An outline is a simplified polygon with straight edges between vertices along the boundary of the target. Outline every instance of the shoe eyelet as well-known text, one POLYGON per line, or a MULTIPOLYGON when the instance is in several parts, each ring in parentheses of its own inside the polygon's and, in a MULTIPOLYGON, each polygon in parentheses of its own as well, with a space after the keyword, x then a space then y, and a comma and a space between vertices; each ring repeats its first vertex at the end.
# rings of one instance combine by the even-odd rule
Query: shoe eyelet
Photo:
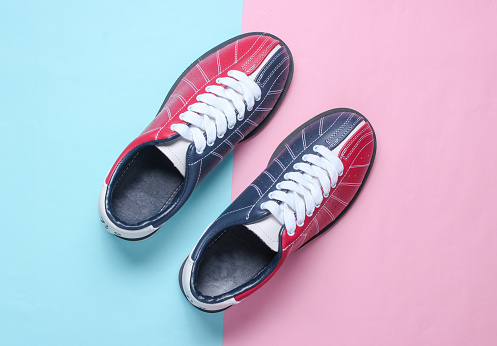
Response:
POLYGON ((265 206, 265 202, 263 202, 262 204, 261 202, 260 209, 266 210, 264 206, 265 206))
POLYGON ((335 188, 336 187, 336 183, 335 185, 332 185, 331 188, 335 188))
POLYGON ((253 110, 253 107, 249 108, 247 106, 247 111, 249 111, 249 112, 253 110))
POLYGON ((329 193, 327 194, 323 194, 324 199, 325 198, 329 197, 329 193))
POLYGON ((297 226, 300 227, 301 227, 305 224, 304 223, 303 221, 300 225, 297 221, 297 226))
POLYGON ((292 237, 293 236, 295 235, 295 232, 289 232, 287 229, 287 234, 292 237))
POLYGON ((302 156, 302 161, 307 162, 308 160, 308 155, 306 154, 302 156))
POLYGON ((313 213, 310 214, 306 213, 307 218, 308 217, 312 217, 313 213))
POLYGON ((235 125, 232 125, 231 128, 229 124, 228 126, 228 130, 229 128, 230 130, 234 128, 235 125))
POLYGON ((276 189, 281 190, 281 183, 277 183, 276 185, 276 189))
POLYGON ((261 96, 257 97, 259 98, 255 98, 256 101, 260 101, 261 100, 261 96))
POLYGON ((313 151, 317 152, 318 148, 318 145, 314 145, 313 147, 313 151))
POLYGON ((274 199, 273 196, 274 198, 274 193, 272 192, 271 191, 268 195, 268 196, 270 199, 274 199))

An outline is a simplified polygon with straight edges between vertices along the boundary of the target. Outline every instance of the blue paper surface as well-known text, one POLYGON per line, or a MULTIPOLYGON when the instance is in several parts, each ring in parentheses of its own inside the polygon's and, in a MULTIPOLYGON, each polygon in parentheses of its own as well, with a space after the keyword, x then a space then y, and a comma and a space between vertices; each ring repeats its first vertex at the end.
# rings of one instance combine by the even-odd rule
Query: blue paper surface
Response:
POLYGON ((232 155, 228 156, 199 187, 181 211, 154 236, 142 242, 127 242, 105 232, 97 216, 97 201, 101 185, 108 171, 126 145, 142 131, 155 115, 170 87, 187 66, 207 50, 241 32, 242 0, 213 2, 197 1, 171 2, 158 1, 124 2, 120 1, 46 2, 27 1, 3 2, 0 14, 0 78, 1 190, 0 205, 2 224, 0 247, 0 345, 33 345, 222 345, 223 313, 207 314, 194 309, 182 295, 177 278, 180 265, 205 228, 230 203, 232 164, 232 155))

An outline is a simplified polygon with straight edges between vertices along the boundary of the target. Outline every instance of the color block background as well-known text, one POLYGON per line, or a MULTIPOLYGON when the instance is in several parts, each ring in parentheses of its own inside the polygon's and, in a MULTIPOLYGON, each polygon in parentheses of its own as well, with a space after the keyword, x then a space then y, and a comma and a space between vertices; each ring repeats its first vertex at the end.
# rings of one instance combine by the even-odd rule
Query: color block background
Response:
POLYGON ((25 1, 3 3, 0 13, 0 131, 2 240, 0 244, 0 345, 130 344, 205 345, 401 345, 493 345, 497 343, 497 281, 496 188, 493 182, 496 168, 497 60, 497 4, 492 1, 320 1, 247 0, 241 1, 142 2, 102 1, 97 2, 25 1), (268 31, 281 37, 291 48, 296 63, 293 83, 278 113, 262 133, 236 150, 231 194, 232 159, 228 157, 198 189, 181 212, 155 236, 143 242, 129 244, 102 231, 96 212, 97 196, 105 174, 124 146, 149 123, 176 77, 200 54, 242 31, 268 31), (349 106, 368 116, 378 136, 377 160, 369 181, 355 205, 333 230, 298 252, 264 288, 223 315, 213 314, 198 312, 183 298, 177 284, 178 267, 207 224, 262 171, 274 147, 295 127, 323 110, 349 106))
POLYGON ((97 202, 101 184, 114 161, 127 144, 153 119, 167 92, 181 72, 194 60, 215 45, 241 32, 242 1, 226 0, 213 3, 200 1, 169 2, 153 1, 3 1, 0 12, 0 132, 1 136, 0 205, 2 220, 0 248, 0 345, 222 345, 223 314, 209 315, 198 312, 183 297, 178 285, 178 268, 207 224, 229 204, 231 190, 232 156, 225 159, 214 175, 205 180, 188 203, 160 233, 146 241, 132 243, 121 240, 104 231, 98 219, 97 202))
POLYGON ((246 0, 243 9, 243 31, 266 30, 284 39, 292 51, 295 61, 293 84, 277 115, 260 135, 235 151, 233 196, 238 195, 264 167, 271 154, 266 148, 273 148, 299 124, 327 109, 338 107, 353 107, 369 118, 379 139, 376 163, 361 196, 343 219, 327 234, 299 251, 266 286, 244 302, 225 312, 224 345, 497 345, 497 229, 495 221, 497 187, 494 182, 497 168, 497 74, 495 66, 497 59, 497 3, 493 1, 315 1, 309 2, 246 0))

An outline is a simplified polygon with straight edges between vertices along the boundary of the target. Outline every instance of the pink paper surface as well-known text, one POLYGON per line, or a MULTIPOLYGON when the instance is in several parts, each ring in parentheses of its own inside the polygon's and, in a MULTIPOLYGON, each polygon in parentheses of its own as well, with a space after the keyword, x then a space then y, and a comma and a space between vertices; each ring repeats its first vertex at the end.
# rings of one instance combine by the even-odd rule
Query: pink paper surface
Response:
POLYGON ((327 109, 345 107, 356 109, 368 118, 376 131, 378 146, 375 166, 361 195, 345 217, 330 231, 296 253, 266 286, 225 313, 224 345, 497 345, 497 339, 497 190, 495 181, 497 165, 497 3, 493 1, 329 1, 295 2, 279 0, 244 0, 243 31, 268 31, 280 37, 289 45, 295 60, 294 79, 283 105, 264 131, 236 149, 234 161, 233 199, 262 171, 279 142, 301 123, 327 109))

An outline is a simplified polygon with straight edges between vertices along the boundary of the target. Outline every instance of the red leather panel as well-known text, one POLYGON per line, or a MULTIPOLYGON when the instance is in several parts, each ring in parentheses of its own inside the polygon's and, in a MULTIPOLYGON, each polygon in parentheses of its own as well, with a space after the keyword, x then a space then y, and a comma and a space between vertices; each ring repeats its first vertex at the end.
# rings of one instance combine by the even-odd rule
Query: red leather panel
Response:
POLYGON ((217 78, 227 76, 228 71, 234 69, 243 71, 249 75, 254 72, 272 50, 279 42, 271 37, 258 35, 244 37, 227 45, 206 57, 192 68, 180 81, 159 113, 139 136, 129 144, 119 157, 106 178, 107 185, 115 169, 119 163, 130 150, 143 143, 150 141, 168 138, 176 133, 170 129, 171 124, 183 122, 178 117, 188 106, 196 102, 196 96, 205 92, 205 87, 209 84, 214 84, 217 78))
POLYGON ((283 235, 283 251, 293 253, 308 240, 329 224, 341 213, 354 197, 363 181, 372 157, 374 146, 374 140, 371 127, 366 123, 347 143, 340 152, 339 156, 344 166, 344 173, 338 180, 336 188, 332 189, 329 197, 324 199, 323 203, 315 212, 313 218, 307 218, 303 226, 297 228, 294 236, 289 236, 285 231, 283 235))

